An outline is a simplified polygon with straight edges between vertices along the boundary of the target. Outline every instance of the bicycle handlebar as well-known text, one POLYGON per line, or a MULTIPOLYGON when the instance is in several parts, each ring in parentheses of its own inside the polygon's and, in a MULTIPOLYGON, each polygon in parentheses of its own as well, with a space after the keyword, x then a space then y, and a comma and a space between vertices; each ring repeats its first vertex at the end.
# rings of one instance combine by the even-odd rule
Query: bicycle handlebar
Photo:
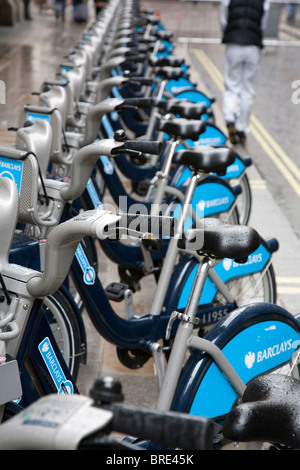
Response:
POLYGON ((153 98, 142 98, 138 97, 140 98, 127 98, 123 99, 123 102, 119 104, 116 108, 116 110, 117 110, 131 106, 138 108, 138 107, 143 108, 150 108, 156 105, 156 103, 157 99, 153 98))
POLYGON ((146 54, 135 54, 137 55, 132 55, 125 58, 125 60, 121 65, 120 63, 121 67, 123 67, 129 65, 134 65, 137 63, 144 63, 147 58, 146 54))
MULTIPOLYGON (((0 449, 7 450, 60 450, 105 449, 108 434, 113 431, 129 434, 149 440, 160 445, 176 448, 202 450, 211 450, 213 431, 213 421, 208 418, 187 415, 182 413, 154 411, 113 405, 108 407, 96 406, 93 399, 79 395, 58 395, 52 394, 40 398, 13 419, 8 420, 0 425, 0 449), (30 424, 31 432, 24 432, 30 424)), ((143 450, 142 446, 138 448, 133 443, 132 450, 143 450)))
POLYGON ((155 236, 160 236, 163 228, 163 235, 170 235, 166 231, 166 226, 171 230, 174 225, 173 218, 161 216, 164 222, 158 218, 147 216, 129 217, 126 222, 126 216, 116 215, 108 211, 100 209, 82 212, 75 217, 54 227, 50 233, 45 246, 45 267, 44 272, 30 278, 27 282, 27 289, 30 295, 34 297, 44 297, 56 291, 62 284, 68 273, 78 245, 84 236, 92 236, 101 239, 113 239, 117 240, 124 235, 132 236, 142 239, 147 237, 147 233, 140 231, 140 227, 144 228, 144 224, 149 226, 150 221, 151 234, 155 236))
POLYGON ((146 439, 167 447, 194 450, 209 450, 212 444, 213 430, 214 428, 212 420, 204 417, 195 416, 174 412, 164 412, 145 409, 139 409, 134 407, 115 405, 111 405, 104 408, 113 412, 112 427, 114 431, 136 436, 142 439, 146 439))
POLYGON ((125 228, 125 230, 130 230, 152 235, 160 238, 166 236, 174 236, 176 225, 177 219, 173 217, 163 216, 152 216, 140 214, 132 214, 128 213, 126 214, 122 214, 120 219, 118 222, 118 226, 121 228, 125 228))
MULTIPOLYGON (((124 142, 124 148, 123 146, 124 152, 130 153, 131 151, 146 154, 152 154, 159 155, 161 152, 163 146, 162 142, 156 141, 128 141, 124 142)), ((117 153, 121 153, 119 152, 123 149, 117 148, 116 151, 112 151, 112 154, 117 153)))
POLYGON ((71 169, 71 183, 61 188, 60 195, 64 201, 73 200, 80 197, 84 190, 94 167, 97 161, 101 155, 108 156, 113 156, 127 151, 138 154, 144 153, 155 154, 160 154, 162 147, 162 143, 155 141, 144 142, 134 141, 118 141, 114 139, 104 139, 92 143, 83 147, 76 152, 71 169))

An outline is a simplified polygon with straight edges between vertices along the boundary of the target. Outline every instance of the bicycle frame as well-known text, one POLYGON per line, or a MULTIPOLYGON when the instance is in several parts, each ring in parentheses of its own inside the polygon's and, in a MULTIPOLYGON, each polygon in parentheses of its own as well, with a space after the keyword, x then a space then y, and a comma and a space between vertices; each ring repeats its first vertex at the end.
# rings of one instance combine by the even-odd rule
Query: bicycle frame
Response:
POLYGON ((31 297, 25 286, 31 277, 41 273, 7 261, 14 228, 17 220, 17 212, 19 208, 18 200, 19 196, 17 186, 8 178, 1 178, 1 199, 3 203, 1 214, 3 219, 2 230, 3 241, 1 255, 1 292, 2 298, 0 344, 2 356, 1 383, 2 383, 1 396, 2 413, 4 404, 12 400, 19 406, 26 406, 43 394, 54 393, 76 393, 77 389, 72 379, 54 339, 50 326, 46 320, 41 309, 43 299, 31 297), (6 378, 5 369, 13 366, 15 360, 19 366, 11 371, 10 377, 6 378))
MULTIPOLYGON (((81 244, 76 259, 80 269, 72 269, 75 284, 86 307, 91 306, 94 308, 90 313, 93 323, 97 325, 98 332, 122 349, 148 349, 151 342, 148 332, 143 343, 142 338, 145 333, 144 327, 145 319, 137 321, 134 317, 135 327, 129 324, 127 329, 117 321, 113 322, 112 309, 104 308, 99 309, 100 305, 105 305, 99 297, 101 295, 106 297, 106 293, 97 284, 97 289, 93 288, 97 277, 81 244), (93 275, 87 279, 82 277, 87 272, 93 275), (105 326, 107 322, 111 323, 109 329, 105 326), (104 331, 100 328, 102 323, 104 331)), ((157 292, 148 321, 147 329, 152 334, 152 343, 163 337, 166 325, 166 320, 174 308, 183 308, 188 296, 189 288, 193 274, 190 270, 196 260, 191 261, 186 269, 182 269, 183 262, 173 271, 178 250, 173 238, 169 243, 167 262, 164 263, 163 272, 157 287, 157 292), (158 320, 153 321, 153 317, 160 317, 164 306, 166 314, 159 325, 158 320), (171 284, 172 292, 181 293, 179 298, 167 292, 171 284), (154 323, 152 328, 148 329, 150 322, 154 323), (177 289, 173 289, 175 281, 177 289), (185 284, 181 284, 184 278, 185 284)), ((179 234, 185 224, 188 209, 200 177, 196 173, 191 179, 184 203, 185 208, 180 217, 179 234)), ((223 290, 228 300, 228 305, 219 310, 218 315, 227 313, 236 306, 235 301, 224 286, 223 290)), ((199 308, 199 315, 205 314, 209 317, 209 308, 204 311, 199 308)), ((214 321, 215 309, 212 303, 211 310, 211 321, 214 321)), ((66 220, 67 206, 61 220, 66 220)), ((212 293, 210 298, 211 304, 216 293, 212 293)), ((251 269, 255 269, 255 263, 251 263, 251 269)), ((244 273, 242 267, 239 272, 240 275, 244 273)), ((213 280, 215 281, 218 273, 215 273, 213 280)), ((122 247, 120 243, 119 248, 119 255, 122 247)), ((236 269, 235 277, 238 275, 238 269, 236 269)), ((114 241, 113 245, 114 251, 116 246, 114 241)), ((122 248, 128 251, 128 246, 122 248)), ((222 272, 228 274, 225 268, 222 272)), ((219 279, 218 285, 223 285, 219 279)), ((64 205, 61 200, 59 206, 64 205)), ((97 162, 103 161, 97 158, 97 162)), ((208 303, 206 298, 204 305, 208 303)), ((132 248, 136 251, 136 247, 132 248)), ((131 264, 136 267, 136 264, 131 264)))
MULTIPOLYGON (((132 163, 124 156, 120 155, 115 158, 114 161, 124 176, 134 181, 150 181, 156 174, 161 165, 160 166, 154 165, 147 165, 139 166, 132 163)), ((236 158, 234 162, 228 167, 225 175, 219 177, 226 180, 235 179, 239 180, 245 173, 247 167, 251 166, 251 159, 242 157, 235 152, 236 158)), ((103 135, 107 138, 113 138, 114 132, 120 128, 118 116, 106 115, 102 118, 101 125, 103 131, 103 135)), ((189 169, 183 166, 181 166, 174 170, 171 178, 170 185, 173 186, 179 187, 190 177, 191 173, 189 169)), ((176 149, 187 148, 194 146, 195 142, 188 140, 186 144, 182 144, 176 149)), ((213 145, 221 145, 214 142, 213 145)))
MULTIPOLYGON (((207 370, 207 365, 203 366, 197 355, 192 354, 192 358, 184 369, 182 379, 180 377, 184 357, 188 347, 197 350, 208 351, 231 381, 238 393, 242 393, 244 389, 244 381, 238 377, 234 369, 224 354, 212 346, 207 344, 210 337, 212 345, 219 337, 223 344, 229 344, 230 332, 235 331, 235 336, 240 346, 242 338, 234 327, 244 320, 241 332, 245 330, 250 321, 250 327, 254 324, 261 324, 260 335, 263 331, 266 336, 266 325, 269 331, 276 331, 280 338, 287 338, 289 344, 299 339, 299 326, 295 319, 276 306, 268 307, 268 322, 264 325, 265 317, 261 313, 261 307, 253 306, 237 311, 222 323, 218 323, 211 334, 203 340, 193 337, 191 333, 195 326, 191 320, 195 320, 203 287, 209 271, 213 266, 205 259, 198 269, 198 274, 193 285, 193 295, 190 299, 187 310, 187 318, 171 316, 172 321, 181 320, 180 328, 177 332, 175 345, 172 349, 172 358, 169 363, 161 394, 163 402, 159 401, 158 408, 167 408, 174 405, 174 400, 179 402, 184 395, 186 409, 190 407, 194 399, 198 402, 200 397, 195 398, 200 379, 207 370), (185 393, 177 393, 185 380, 185 393), (192 366, 194 373, 187 378, 187 370, 191 371, 192 366), (283 325, 290 330, 283 334, 283 325), (243 315, 249 312, 253 315, 247 318, 243 315), (223 328, 230 324, 230 329, 223 328), (179 388, 177 388, 177 380, 179 380, 179 388), (257 323, 251 323, 254 318, 257 323)), ((75 256, 72 266, 72 273, 79 292, 89 297, 91 309, 103 304, 102 318, 92 317, 93 322, 96 327, 100 326, 108 340, 110 335, 114 335, 114 344, 120 344, 120 336, 126 331, 129 337, 125 338, 122 347, 131 349, 136 347, 148 350, 159 346, 153 342, 157 336, 159 330, 163 338, 166 330, 169 336, 175 333, 175 323, 170 324, 170 315, 166 315, 133 317, 128 320, 123 320, 115 314, 108 301, 104 291, 98 283, 97 277, 85 276, 87 265, 83 271, 83 264, 79 262, 79 257, 75 256), (83 291, 87 286, 91 288, 97 287, 98 297, 90 291, 83 291), (108 320, 103 316, 103 312, 108 313, 108 320), (130 336, 134 333, 135 337, 130 336)), ((259 371, 262 373, 278 365, 275 359, 271 366, 264 364, 259 371)), ((280 362, 289 360, 291 356, 290 348, 286 355, 280 356, 280 362)), ((38 316, 33 309, 32 322, 38 327, 38 316)), ((264 343, 267 348, 274 346, 274 337, 264 343)), ((253 336, 249 335, 246 345, 248 353, 253 336)), ((37 375, 40 371, 39 365, 44 362, 38 357, 37 364, 37 375)), ((31 347, 37 346, 39 340, 30 342, 31 347)), ((13 277, 8 275, 6 280, 8 284, 13 277)), ((209 377, 210 383, 216 387, 216 383, 209 377)), ((31 364, 35 362, 31 355, 29 360, 31 364)), ((259 373, 256 367, 252 372, 259 373)), ((248 357, 251 363, 252 353, 248 357)), ((231 351, 237 352, 232 346, 231 351)), ((47 338, 42 333, 41 338, 47 338)), ((225 380, 223 376, 222 387, 225 380)), ((37 311, 39 306, 36 302, 37 311)))

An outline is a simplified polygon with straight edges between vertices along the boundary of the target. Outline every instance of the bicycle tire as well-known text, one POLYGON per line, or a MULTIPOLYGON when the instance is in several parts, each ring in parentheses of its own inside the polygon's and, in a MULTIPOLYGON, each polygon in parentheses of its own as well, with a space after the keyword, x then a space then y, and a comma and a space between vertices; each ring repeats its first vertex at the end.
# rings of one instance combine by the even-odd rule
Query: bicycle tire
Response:
MULTIPOLYGON (((271 262, 262 275, 261 272, 255 273, 233 280, 229 281, 225 284, 232 294, 233 294, 238 306, 248 305, 252 303, 262 302, 275 304, 277 299, 277 289, 274 268, 271 262)), ((215 298, 215 303, 223 304, 222 297, 218 291, 215 298)))
POLYGON ((76 382, 78 375, 81 359, 82 350, 81 345, 81 338, 80 331, 75 312, 72 305, 63 293, 59 290, 52 294, 46 297, 43 302, 42 309, 47 320, 50 326, 58 346, 62 354, 68 368, 75 382, 76 382))
POLYGON ((219 218, 228 224, 234 225, 238 225, 240 224, 240 220, 238 208, 236 205, 231 211, 227 212, 223 212, 214 216, 214 218, 219 218))
MULTIPOLYGON (((251 189, 248 176, 245 172, 242 177, 238 182, 242 189, 241 193, 237 198, 237 204, 239 215, 239 220, 241 225, 247 225, 249 221, 250 216, 252 207, 252 196, 251 189)), ((233 184, 233 181, 230 181, 230 184, 233 184)))

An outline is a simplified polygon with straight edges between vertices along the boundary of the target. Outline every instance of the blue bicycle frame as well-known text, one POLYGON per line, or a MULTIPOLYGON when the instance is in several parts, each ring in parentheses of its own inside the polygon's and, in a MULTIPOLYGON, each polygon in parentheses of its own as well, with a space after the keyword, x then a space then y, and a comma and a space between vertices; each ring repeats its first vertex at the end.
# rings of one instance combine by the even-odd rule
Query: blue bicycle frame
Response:
POLYGON ((72 378, 54 338, 50 327, 46 319, 41 310, 42 301, 36 300, 32 311, 16 357, 19 367, 23 393, 17 403, 18 407, 26 407, 40 397, 47 394, 54 393, 78 393, 77 387, 72 378))
MULTIPOLYGON (((203 215, 209 215, 220 212, 222 209, 227 211, 233 205, 235 198, 232 190, 225 181, 219 180, 217 177, 211 176, 200 182, 196 189, 192 203, 196 211, 201 200, 211 201, 205 195, 205 191, 217 185, 225 191, 216 203, 208 205, 208 211, 203 215)), ((77 252, 76 261, 79 265, 81 272, 81 276, 77 278, 75 283, 79 293, 86 306, 91 305, 101 305, 100 300, 96 300, 99 296, 94 289, 92 295, 90 291, 97 279, 97 274, 95 273, 82 244, 80 244, 77 252), (87 271, 90 275, 82 278, 82 273, 86 276, 87 271)), ((163 328, 165 332, 166 322, 170 314, 174 309, 184 308, 184 303, 187 299, 185 292, 189 292, 189 287, 192 277, 192 272, 185 280, 185 284, 178 284, 178 280, 182 281, 182 266, 176 267, 172 279, 177 281, 176 289, 173 288, 174 280, 169 294, 171 300, 167 297, 165 301, 166 311, 166 315, 161 315, 163 328), (181 294, 175 302, 170 293, 175 291, 181 294)), ((108 156, 101 156, 96 163, 108 187, 112 190, 117 203, 119 203, 119 197, 124 196, 129 206, 139 202, 128 196, 121 184, 114 169, 113 164, 108 156)), ((139 333, 139 323, 136 322, 135 328, 128 328, 133 335, 128 342, 127 332, 124 332, 124 327, 116 320, 115 325, 117 329, 115 330, 113 325, 108 330, 111 335, 110 341, 120 347, 127 348, 141 348, 141 343, 140 339, 144 334, 143 326, 145 322, 144 320, 140 322, 142 333, 139 333), (117 331, 119 326, 122 331, 117 331), (118 337, 120 342, 116 341, 118 337), (124 339, 121 335, 125 335, 124 339)), ((111 250, 110 252, 119 265, 122 258, 126 260, 126 266, 134 268, 140 267, 143 262, 141 249, 138 246, 139 254, 136 246, 125 246, 114 241, 109 247, 109 242, 105 242, 106 250, 111 250), (126 253, 126 257, 122 255, 122 251, 126 253), (136 258, 133 257, 133 251, 136 258)), ((105 336, 107 332, 103 332, 100 327, 107 324, 112 318, 112 314, 106 319, 103 312, 94 309, 91 313, 94 322, 98 322, 98 331, 105 336)), ((85 208, 95 208, 95 199, 97 195, 97 191, 95 187, 93 188, 93 181, 91 177, 88 183, 86 193, 90 194, 90 202, 86 199, 83 204, 85 208), (92 200, 93 206, 88 207, 92 200)), ((266 259, 268 252, 265 250, 266 257, 260 259, 261 263, 251 263, 252 269, 256 268, 259 273, 262 267, 265 267, 270 258, 266 259)), ((209 285, 210 298, 201 304, 207 306, 209 302, 213 313, 214 312, 213 301, 215 294, 209 285)), ((244 268, 237 269, 235 266, 234 277, 246 275, 251 271, 243 271, 244 268)), ((164 336, 159 325, 158 328, 155 332, 153 341, 164 336)), ((226 281, 230 279, 227 272, 228 270, 225 269, 217 273, 221 279, 222 275, 226 281)), ((162 259, 165 255, 165 249, 155 255, 156 259, 162 259)), ((62 221, 67 217, 67 205, 62 221)), ((156 323, 158 320, 153 320, 153 328, 156 330, 156 323)), ((212 314, 208 323, 215 322, 212 314)), ((228 308, 227 312, 236 306, 232 304, 228 308)), ((106 293, 102 287, 102 295, 106 297, 106 293)), ((179 211, 180 207, 180 203, 175 210, 179 211)), ((151 322, 153 317, 148 317, 148 321, 151 322)), ((144 347, 147 349, 148 339, 144 347)), ((96 207, 99 205, 96 199, 96 207)), ((208 315, 208 309, 204 312, 208 315)), ((223 311, 225 314, 226 310, 224 307, 223 311)), ((150 209, 150 202, 147 207, 150 209)), ((186 223, 191 224, 191 220, 186 223)), ((106 309, 108 313, 110 309, 106 309)), ((199 312, 201 316, 201 308, 199 312)))
MULTIPOLYGON (((163 153, 157 166, 153 165, 138 166, 132 163, 123 155, 117 156, 114 160, 117 166, 124 176, 134 181, 150 181, 161 167, 163 157, 163 153)), ((199 141, 195 142, 187 139, 187 144, 191 147, 198 145, 223 146, 226 141, 225 135, 215 126, 211 124, 206 126, 206 131, 199 137, 199 141)), ((227 169, 226 174, 220 178, 228 180, 233 178, 237 179, 241 177, 245 171, 252 163, 250 157, 244 158, 239 155, 235 151, 235 161, 227 169)), ((117 113, 112 113, 103 117, 101 124, 101 131, 104 136, 108 138, 113 138, 114 132, 120 128, 119 117, 117 113)), ((174 170, 169 185, 178 187, 190 177, 191 172, 187 167, 181 166, 174 170)), ((182 143, 177 149, 186 148, 182 143)))

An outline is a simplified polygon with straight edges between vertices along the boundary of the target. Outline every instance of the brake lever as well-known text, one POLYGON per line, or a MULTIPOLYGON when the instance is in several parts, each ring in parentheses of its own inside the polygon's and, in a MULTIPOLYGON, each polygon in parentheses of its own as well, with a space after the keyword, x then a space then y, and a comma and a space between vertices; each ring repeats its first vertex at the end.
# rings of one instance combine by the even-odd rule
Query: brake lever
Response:
POLYGON ((126 104, 121 104, 117 106, 116 106, 115 110, 119 113, 125 110, 130 109, 137 110, 138 108, 137 106, 126 104))
POLYGON ((137 157, 141 157, 143 155, 142 152, 136 151, 137 150, 126 149, 125 145, 124 147, 119 147, 111 150, 111 155, 117 155, 125 153, 129 155, 137 157))

